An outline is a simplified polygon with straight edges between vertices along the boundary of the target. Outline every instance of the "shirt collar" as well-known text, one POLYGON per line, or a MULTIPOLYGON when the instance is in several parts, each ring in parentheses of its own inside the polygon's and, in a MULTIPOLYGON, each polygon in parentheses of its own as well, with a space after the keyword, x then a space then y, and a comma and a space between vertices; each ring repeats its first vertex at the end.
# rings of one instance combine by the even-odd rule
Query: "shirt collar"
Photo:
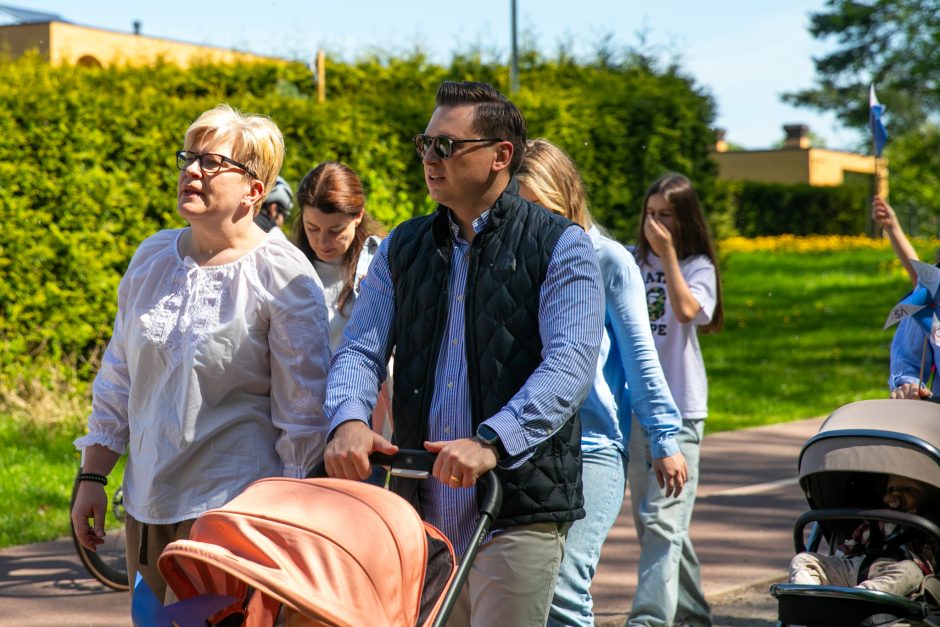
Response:
MULTIPOLYGON (((472 227, 474 230, 475 234, 478 234, 484 229, 488 222, 492 209, 488 209, 472 222, 472 227)), ((465 241, 461 234, 460 227, 453 218, 452 212, 448 209, 448 218, 450 231, 455 240, 465 241)))

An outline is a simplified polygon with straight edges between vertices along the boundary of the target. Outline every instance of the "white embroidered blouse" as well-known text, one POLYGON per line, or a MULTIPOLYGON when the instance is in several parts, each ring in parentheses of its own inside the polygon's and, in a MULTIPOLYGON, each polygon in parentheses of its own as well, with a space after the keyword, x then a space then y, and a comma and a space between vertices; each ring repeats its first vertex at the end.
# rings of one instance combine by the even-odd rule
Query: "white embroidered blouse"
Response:
POLYGON ((178 240, 184 229, 161 231, 140 244, 118 289, 118 308, 113 335, 92 388, 94 396, 88 434, 75 441, 80 449, 96 443, 128 456, 124 479, 125 508, 134 518, 149 524, 164 524, 188 519, 228 501, 259 477, 276 476, 302 477, 322 457, 329 425, 322 412, 330 354, 327 315, 322 286, 308 259, 283 237, 269 234, 256 248, 230 264, 201 267, 178 253, 178 240))

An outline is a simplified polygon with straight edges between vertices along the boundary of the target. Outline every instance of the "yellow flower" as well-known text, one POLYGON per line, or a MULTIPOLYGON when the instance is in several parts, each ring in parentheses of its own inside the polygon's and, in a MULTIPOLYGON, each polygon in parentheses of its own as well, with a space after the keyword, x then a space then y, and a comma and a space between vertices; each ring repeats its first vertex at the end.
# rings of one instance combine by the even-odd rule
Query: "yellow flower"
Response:
MULTIPOLYGON (((890 243, 887 238, 878 239, 860 235, 855 236, 839 235, 820 235, 798 236, 788 234, 776 236, 763 236, 751 238, 739 237, 733 237, 720 241, 719 250, 723 253, 739 252, 743 253, 756 252, 769 252, 773 253, 788 252, 806 253, 825 252, 834 252, 865 249, 882 250, 891 251, 890 243)), ((923 244, 927 246, 936 246, 940 244, 940 240, 924 240, 923 244)))

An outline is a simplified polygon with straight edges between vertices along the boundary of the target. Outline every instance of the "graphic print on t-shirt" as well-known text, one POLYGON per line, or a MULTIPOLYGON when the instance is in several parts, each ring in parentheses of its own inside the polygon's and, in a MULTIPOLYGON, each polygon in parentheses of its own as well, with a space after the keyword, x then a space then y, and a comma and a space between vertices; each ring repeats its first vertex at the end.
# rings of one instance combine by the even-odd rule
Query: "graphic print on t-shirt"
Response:
POLYGON ((658 320, 665 314, 666 292, 664 288, 660 287, 651 287, 647 293, 647 301, 650 321, 658 320))
POLYGON ((666 336, 668 327, 667 312, 667 293, 665 285, 665 273, 661 271, 644 271, 644 281, 646 290, 647 302, 651 331, 654 336, 666 336))

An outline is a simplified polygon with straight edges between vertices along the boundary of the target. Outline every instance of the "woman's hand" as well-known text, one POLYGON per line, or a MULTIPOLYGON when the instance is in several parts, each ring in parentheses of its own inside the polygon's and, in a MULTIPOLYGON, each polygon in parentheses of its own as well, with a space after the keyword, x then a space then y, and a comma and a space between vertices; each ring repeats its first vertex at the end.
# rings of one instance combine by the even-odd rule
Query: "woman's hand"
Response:
POLYGON ((81 481, 71 513, 72 524, 79 542, 88 550, 96 551, 96 547, 104 542, 105 533, 104 522, 108 501, 103 484, 91 481, 81 481), (93 524, 89 525, 89 519, 93 519, 93 524))
POLYGON ((665 256, 667 252, 674 249, 672 235, 669 230, 656 220, 649 216, 644 219, 644 233, 654 253, 661 258, 665 256))
POLYGON ((657 458, 652 460, 652 465, 659 485, 666 497, 672 496, 677 498, 688 478, 688 468, 686 460, 681 452, 678 452, 671 456, 663 458, 657 458))

